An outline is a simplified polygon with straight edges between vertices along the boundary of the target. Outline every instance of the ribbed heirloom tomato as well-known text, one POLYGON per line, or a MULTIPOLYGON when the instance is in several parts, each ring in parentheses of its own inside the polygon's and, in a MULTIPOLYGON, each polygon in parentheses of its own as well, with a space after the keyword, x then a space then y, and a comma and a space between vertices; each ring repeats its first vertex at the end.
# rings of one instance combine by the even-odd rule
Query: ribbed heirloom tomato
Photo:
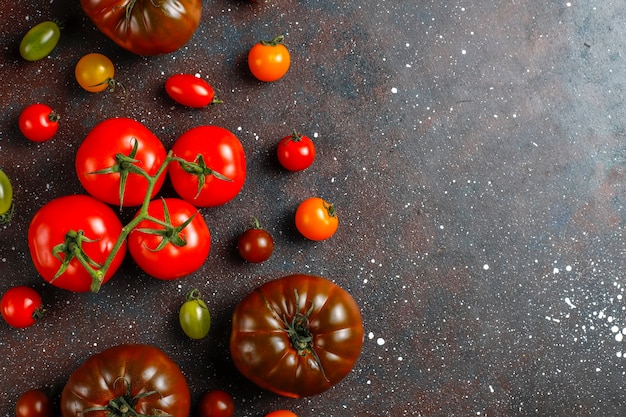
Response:
POLYGON ((363 338, 363 328, 359 308, 349 293, 334 283, 324 278, 310 275, 294 274, 268 282, 254 290, 238 304, 233 315, 230 343, 231 355, 236 366, 243 375, 261 387, 281 395, 294 398, 315 395, 327 390, 346 376, 353 367, 360 354, 363 338))
POLYGON ((60 404, 63 417, 149 416, 160 415, 174 417, 188 417, 190 409, 190 392, 185 378, 177 364, 161 350, 151 345, 137 344, 125 344, 109 348, 88 358, 69 378, 62 392, 60 404))

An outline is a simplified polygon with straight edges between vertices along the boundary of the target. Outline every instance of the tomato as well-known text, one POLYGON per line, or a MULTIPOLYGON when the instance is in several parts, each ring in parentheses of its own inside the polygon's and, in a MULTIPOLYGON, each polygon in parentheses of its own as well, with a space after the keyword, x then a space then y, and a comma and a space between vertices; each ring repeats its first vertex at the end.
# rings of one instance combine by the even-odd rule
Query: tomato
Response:
POLYGON ((230 346, 231 355, 238 370, 246 377, 261 387, 284 396, 296 398, 318 394, 328 389, 346 376, 353 367, 360 354, 363 338, 363 328, 359 308, 348 292, 325 278, 310 275, 294 274, 265 283, 250 293, 236 306, 232 319, 230 346))
MULTIPOLYGON (((137 206, 142 204, 148 191, 149 181, 134 170, 140 169, 150 176, 155 176, 165 161, 167 154, 162 142, 147 128, 139 122, 128 118, 112 118, 103 121, 96 125, 87 135, 77 151, 75 162, 76 172, 81 184, 89 194, 109 204, 120 206, 137 206)), ((152 198, 159 192, 165 179, 165 173, 156 179, 151 195, 152 198)))
POLYGON ((100 285, 107 282, 118 269, 124 258, 126 249, 126 241, 122 242, 103 277, 93 279, 86 266, 96 269, 102 266, 113 249, 122 231, 122 224, 114 211, 106 204, 90 196, 77 194, 62 196, 50 201, 40 208, 32 219, 28 231, 28 241, 30 254, 35 267, 43 279, 60 288, 76 292, 98 291, 100 285))
POLYGON ((79 0, 85 13, 93 22, 99 30, 124 49, 139 55, 155 55, 169 53, 179 49, 189 41, 200 23, 202 4, 201 0, 94 0, 79 0))
POLYGON ((53 21, 44 21, 34 26, 25 34, 20 43, 19 49, 21 57, 29 61, 36 61, 44 58, 52 52, 58 43, 60 36, 60 29, 57 23, 53 21))
POLYGON ((177 364, 161 350, 153 346, 141 344, 124 344, 109 348, 88 358, 82 365, 71 374, 61 394, 60 406, 63 417, 143 416, 166 415, 173 417, 188 417, 191 402, 189 389, 185 378, 177 364), (122 414, 121 409, 128 409, 122 414))
POLYGON ((199 207, 211 207, 221 205, 233 199, 242 189, 246 176, 246 162, 243 146, 237 137, 229 131, 221 127, 215 126, 198 126, 187 131, 176 140, 172 148, 173 155, 179 160, 169 164, 168 171, 174 188, 178 195, 189 202, 199 207))
POLYGON ((215 98, 215 94, 213 89, 208 82, 196 76, 189 74, 176 74, 169 77, 166 82, 165 87, 166 92, 173 100, 182 105, 194 108, 198 108, 205 107, 211 104, 221 103, 221 101, 215 98))
POLYGON ((54 417, 54 411, 51 399, 45 392, 37 389, 31 389, 21 394, 16 403, 16 417, 54 417))
POLYGON ((11 219, 14 210, 13 197, 13 191, 11 183, 8 177, 4 171, 0 170, 0 225, 9 223, 11 219))
POLYGON ((333 204, 328 203, 324 199, 317 197, 311 197, 301 202, 296 211, 295 218, 296 227, 303 236, 311 240, 318 241, 330 238, 336 231, 338 227, 338 218, 333 204))
POLYGON ((248 64, 252 73, 259 81, 270 82, 276 81, 283 77, 288 71, 290 64, 290 54, 283 42, 285 37, 281 35, 271 40, 261 41, 254 45, 250 50, 248 54, 248 64))
POLYGON ((269 413, 264 417, 299 417, 294 413, 292 412, 287 410, 278 410, 269 413))
POLYGON ((300 171, 309 167, 314 161, 316 154, 315 146, 312 140, 307 136, 301 135, 295 132, 291 135, 283 138, 280 142, 277 148, 277 154, 280 164, 286 169, 290 171, 300 171))
POLYGON ((261 227, 257 219, 255 218, 252 226, 239 236, 237 248, 240 254, 246 261, 254 263, 260 263, 270 258, 273 252, 274 246, 274 242, 270 233, 263 229, 261 227))
POLYGON ((76 65, 75 70, 75 77, 80 86, 88 92, 100 92, 109 89, 114 90, 116 86, 121 85, 114 79, 115 71, 113 63, 108 57, 98 53, 90 53, 81 58, 76 65))
POLYGON ((164 280, 178 279, 188 275, 200 268, 207 258, 210 250, 210 233, 202 215, 194 205, 176 197, 150 201, 147 211, 151 217, 140 222, 130 233, 128 237, 128 247, 132 257, 142 270, 153 277, 164 280))
POLYGON ((234 409, 235 407, 233 399, 228 393, 222 390, 213 390, 204 394, 200 399, 198 406, 198 413, 199 417, 232 417, 234 414, 234 409))
POLYGON ((25 137, 30 140, 36 142, 43 142, 52 138, 56 133, 58 129, 58 122, 60 118, 58 114, 51 108, 47 105, 40 103, 36 103, 25 107, 20 114, 18 123, 20 130, 25 137))
POLYGON ((42 305, 42 300, 39 294, 32 288, 25 286, 17 286, 11 288, 5 292, 0 302, 0 312, 5 321, 13 327, 20 328, 25 328, 33 325, 39 319, 43 316, 44 312, 42 305))
POLYGON ((179 311, 179 320, 181 327, 186 335, 193 339, 202 339, 207 335, 210 329, 211 319, 210 312, 207 305, 201 297, 199 290, 193 289, 187 296, 186 300, 181 307, 179 311))

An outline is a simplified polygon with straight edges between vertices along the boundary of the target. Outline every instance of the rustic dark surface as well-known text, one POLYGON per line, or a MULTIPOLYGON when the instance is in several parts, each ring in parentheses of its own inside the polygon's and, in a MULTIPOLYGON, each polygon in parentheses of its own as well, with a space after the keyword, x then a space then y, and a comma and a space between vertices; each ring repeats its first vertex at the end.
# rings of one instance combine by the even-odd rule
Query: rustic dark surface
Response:
POLYGON ((40 290, 49 314, 30 329, 16 330, 0 322, 0 415, 11 416, 17 395, 28 388, 62 387, 69 374, 90 355, 119 343, 138 342, 158 345, 176 361, 187 376, 194 401, 205 391, 219 387, 234 395, 238 416, 261 416, 276 408, 289 408, 301 416, 625 416, 626 313, 624 304, 626 169, 624 82, 626 75, 626 13, 621 1, 455 1, 392 0, 349 2, 327 0, 250 2, 225 0, 206 2, 201 26, 187 46, 169 55, 145 58, 126 53, 101 35, 83 14, 76 0, 18 1, 0 5, 0 103, 0 166, 14 182, 16 211, 14 221, 0 230, 0 292, 20 283, 40 290), (74 294, 45 284, 31 264, 26 239, 28 225, 37 208, 55 197, 81 190, 71 162, 82 139, 97 122, 116 115, 140 120, 169 146, 187 129, 202 124, 216 124, 235 132, 246 148, 249 177, 240 196, 222 207, 202 210, 214 236, 211 254, 202 270, 180 281, 160 282, 142 274, 128 257, 119 273, 97 294, 74 294), (258 284, 294 271, 326 276, 349 290, 361 307, 366 335, 361 356, 352 373, 330 391, 308 399, 286 399, 258 389, 235 372, 227 349, 230 316, 238 300, 258 284), (315 193, 335 202, 340 218, 339 232, 326 242, 312 243, 299 237, 291 220, 298 201, 315 193), (286 78, 270 85, 254 81, 247 71, 245 56, 252 43, 284 33, 294 62, 286 78), (106 54, 116 63, 118 79, 128 88, 129 100, 110 93, 92 94, 80 90, 72 73, 79 56, 96 51, 106 54), (199 111, 175 106, 163 92, 165 78, 175 72, 198 73, 213 84, 224 104, 199 111), (279 168, 274 156, 275 143, 295 128, 315 138, 319 153, 314 165, 303 173, 289 174, 279 168), (199 286, 213 314, 212 334, 204 341, 189 341, 178 328, 176 313, 187 289, 199 286), (17 118, 23 106, 40 101, 48 103, 62 115, 61 128, 54 140, 40 144, 29 143, 18 131, 17 118), (30 26, 52 17, 66 20, 60 44, 47 59, 29 64, 19 57, 18 42, 30 26), (245 265, 234 252, 235 238, 254 215, 274 234, 277 246, 274 257, 262 265, 245 265))

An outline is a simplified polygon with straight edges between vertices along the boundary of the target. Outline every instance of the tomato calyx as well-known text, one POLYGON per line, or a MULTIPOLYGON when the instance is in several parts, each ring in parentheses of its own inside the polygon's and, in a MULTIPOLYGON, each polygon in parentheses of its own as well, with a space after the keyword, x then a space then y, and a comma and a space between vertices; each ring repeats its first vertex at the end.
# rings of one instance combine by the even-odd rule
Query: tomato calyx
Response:
MULTIPOLYGON (((61 262, 61 266, 51 281, 52 282, 65 272, 73 259, 77 259, 82 266, 94 276, 94 283, 97 279, 101 283, 104 274, 100 274, 99 270, 102 266, 94 261, 87 255, 83 249, 83 242, 96 242, 97 240, 88 238, 84 235, 84 231, 80 230, 79 231, 69 230, 66 235, 64 242, 54 246, 52 250, 53 256, 61 262)), ((93 290, 94 284, 92 285, 93 290)))
POLYGON ((159 391, 148 391, 140 393, 133 397, 131 395, 131 389, 129 381, 126 379, 121 377, 117 380, 123 380, 126 385, 126 390, 125 394, 111 400, 110 400, 106 406, 99 406, 86 409, 82 412, 83 415, 90 412, 99 411, 105 411, 107 416, 112 417, 173 417, 169 414, 158 412, 161 410, 154 410, 155 414, 146 415, 138 413, 135 409, 136 403, 140 399, 154 395, 160 395, 159 391))
POLYGON ((276 46, 283 43, 284 41, 284 35, 279 35, 277 36, 271 40, 261 40, 260 43, 265 46, 276 46))
POLYGON ((171 221, 169 210, 164 199, 162 198, 164 222, 149 215, 148 219, 164 227, 163 229, 145 228, 134 229, 143 233, 156 235, 162 238, 157 247, 153 249, 145 247, 148 249, 155 252, 161 250, 170 243, 175 246, 182 247, 187 244, 183 231, 194 219, 198 212, 195 213, 184 222, 177 226, 174 226, 171 221))
POLYGON ((198 154, 196 157, 196 162, 191 162, 181 158, 173 157, 180 165, 180 166, 185 172, 198 177, 198 188, 196 198, 200 194, 208 176, 213 176, 218 179, 229 182, 233 182, 234 180, 208 167, 202 154, 198 154))

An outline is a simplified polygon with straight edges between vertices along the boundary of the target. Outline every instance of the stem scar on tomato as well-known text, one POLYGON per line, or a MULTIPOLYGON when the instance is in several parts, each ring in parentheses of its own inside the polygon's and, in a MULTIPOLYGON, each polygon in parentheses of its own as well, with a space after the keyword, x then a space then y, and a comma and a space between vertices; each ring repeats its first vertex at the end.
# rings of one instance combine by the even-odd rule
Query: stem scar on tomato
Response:
POLYGON ((138 413, 135 409, 136 403, 140 399, 154 395, 159 395, 161 398, 162 396, 157 390, 139 393, 133 397, 131 394, 131 388, 130 383, 126 378, 118 377, 115 382, 116 385, 119 380, 124 381, 126 388, 126 393, 109 401, 109 403, 105 406, 97 406, 86 409, 82 411, 83 415, 90 412, 101 411, 105 411, 107 416, 114 417, 173 417, 166 413, 162 413, 161 410, 152 410, 156 413, 147 415, 138 413))

